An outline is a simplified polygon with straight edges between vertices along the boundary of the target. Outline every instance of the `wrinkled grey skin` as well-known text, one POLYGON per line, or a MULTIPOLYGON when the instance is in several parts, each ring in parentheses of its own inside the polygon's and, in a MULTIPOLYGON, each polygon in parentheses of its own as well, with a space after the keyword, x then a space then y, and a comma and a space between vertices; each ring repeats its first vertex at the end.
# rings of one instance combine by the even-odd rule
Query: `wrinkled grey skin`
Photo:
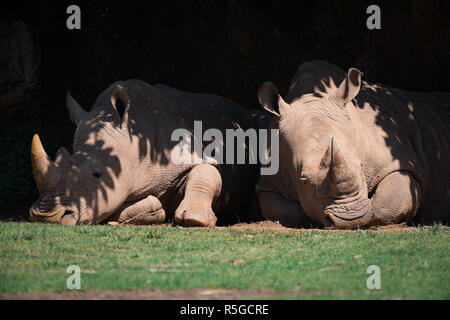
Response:
POLYGON ((283 224, 292 226, 319 225, 344 229, 401 223, 407 221, 425 223, 436 221, 448 223, 450 212, 450 118, 449 114, 450 93, 421 93, 404 91, 381 85, 372 85, 361 81, 361 73, 356 69, 350 69, 347 74, 341 69, 324 61, 314 61, 302 64, 293 79, 285 99, 281 98, 273 83, 265 82, 258 91, 259 101, 266 109, 275 114, 270 127, 280 129, 280 170, 275 176, 262 176, 256 187, 262 212, 266 219, 277 220, 283 224))
POLYGON ((175 129, 184 128, 193 133, 194 120, 203 120, 203 132, 209 128, 220 128, 225 138, 225 128, 258 128, 259 117, 265 117, 256 111, 250 112, 222 97, 206 94, 194 94, 181 91, 162 85, 151 86, 139 80, 118 81, 100 94, 89 112, 84 111, 71 96, 66 97, 71 119, 77 127, 74 137, 73 154, 61 147, 54 162, 48 157, 37 135, 33 139, 31 156, 33 172, 41 197, 30 209, 30 220, 66 224, 93 224, 105 221, 122 224, 153 224, 172 220, 176 223, 192 226, 215 226, 218 217, 224 224, 247 209, 246 203, 258 178, 258 165, 245 165, 175 164, 171 159, 171 151, 178 141, 171 141, 171 134, 175 129))

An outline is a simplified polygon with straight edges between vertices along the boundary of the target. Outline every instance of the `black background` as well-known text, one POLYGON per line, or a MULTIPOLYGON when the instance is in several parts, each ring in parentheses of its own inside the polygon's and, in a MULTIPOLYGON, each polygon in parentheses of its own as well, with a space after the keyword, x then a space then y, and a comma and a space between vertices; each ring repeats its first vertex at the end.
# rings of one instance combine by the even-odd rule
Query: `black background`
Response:
MULTIPOLYGON (((301 0, 293 1, 222 1, 216 0, 194 1, 100 1, 3 1, 0 19, 4 21, 24 21, 35 33, 40 54, 39 87, 37 98, 18 108, 0 105, 0 178, 1 210, 11 207, 28 207, 37 196, 29 164, 29 150, 32 134, 39 133, 49 154, 53 157, 58 147, 64 146, 70 150, 75 127, 70 122, 64 103, 65 92, 69 89, 84 108, 89 110, 97 95, 114 81, 132 78, 139 78, 151 84, 162 83, 188 91, 217 93, 233 100, 247 108, 259 108, 256 97, 257 87, 267 79, 276 83, 281 93, 285 94, 291 78, 302 62, 319 59, 326 60, 343 68, 358 67, 363 71, 365 80, 417 91, 450 91, 450 1, 330 1, 301 0), (67 30, 66 25, 66 9, 72 3, 81 7, 81 30, 67 30), (381 7, 382 30, 368 30, 366 9, 372 3, 381 7)), ((0 95, 7 91, 8 74, 0 71, 0 95)))

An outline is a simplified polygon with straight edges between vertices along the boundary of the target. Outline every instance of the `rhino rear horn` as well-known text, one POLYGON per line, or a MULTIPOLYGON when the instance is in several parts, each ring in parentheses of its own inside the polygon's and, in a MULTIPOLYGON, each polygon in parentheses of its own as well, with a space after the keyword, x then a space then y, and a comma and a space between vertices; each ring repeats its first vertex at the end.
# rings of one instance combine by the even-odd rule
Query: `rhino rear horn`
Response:
POLYGON ((85 111, 71 95, 69 91, 67 91, 66 96, 66 105, 69 112, 69 115, 71 120, 77 127, 79 123, 80 123, 81 119, 85 116, 87 112, 85 111))
POLYGON ((61 168, 61 167, 68 166, 70 163, 70 153, 63 147, 62 147, 58 149, 55 159, 54 163, 58 165, 57 166, 61 168))
POLYGON ((35 134, 32 141, 31 150, 31 158, 32 172, 36 182, 38 189, 40 193, 44 192, 56 184, 60 176, 59 170, 55 163, 49 158, 42 145, 39 136, 35 134))

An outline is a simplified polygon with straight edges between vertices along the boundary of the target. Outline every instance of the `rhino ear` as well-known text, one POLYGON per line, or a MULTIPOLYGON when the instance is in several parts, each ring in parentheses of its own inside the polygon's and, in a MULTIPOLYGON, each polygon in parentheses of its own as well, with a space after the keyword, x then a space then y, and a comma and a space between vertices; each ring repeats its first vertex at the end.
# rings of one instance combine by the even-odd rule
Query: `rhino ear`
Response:
POLYGON ((277 89, 273 82, 264 82, 258 90, 258 99, 263 108, 269 112, 279 117, 286 113, 290 108, 291 106, 285 102, 279 94, 277 89))
POLYGON ((350 68, 348 71, 347 76, 338 88, 336 94, 337 97, 342 99, 346 104, 356 97, 360 90, 361 82, 362 72, 355 68, 350 68))
POLYGON ((130 97, 128 93, 128 88, 120 84, 114 88, 114 89, 111 95, 111 103, 115 110, 118 118, 119 118, 121 124, 122 123, 127 119, 128 113, 130 107, 131 101, 130 97))
POLYGON ((69 115, 72 122, 77 126, 81 120, 85 115, 87 113, 78 103, 71 95, 69 91, 67 91, 66 96, 66 105, 69 112, 69 115))

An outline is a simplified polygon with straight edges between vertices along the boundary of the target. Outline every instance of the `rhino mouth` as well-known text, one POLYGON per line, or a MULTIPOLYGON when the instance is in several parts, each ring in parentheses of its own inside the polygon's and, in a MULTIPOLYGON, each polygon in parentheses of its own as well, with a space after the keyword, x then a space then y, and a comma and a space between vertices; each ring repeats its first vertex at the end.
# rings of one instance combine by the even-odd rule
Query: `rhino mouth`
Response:
POLYGON ((44 205, 43 206, 41 201, 36 201, 30 208, 29 213, 29 217, 30 221, 35 222, 42 222, 59 223, 61 218, 64 214, 66 210, 63 206, 57 205, 51 208, 44 205))
POLYGON ((53 201, 45 198, 37 201, 33 203, 29 210, 29 218, 31 222, 43 222, 61 224, 67 224, 72 225, 77 224, 78 210, 75 210, 74 208, 62 205, 59 201, 53 201))
POLYGON ((372 207, 370 199, 364 199, 362 200, 354 201, 349 203, 337 204, 333 204, 329 206, 325 209, 325 215, 332 215, 340 219, 348 221, 358 219, 362 217, 368 213, 372 207))
POLYGON ((327 207, 324 212, 327 217, 332 221, 334 226, 339 229, 348 229, 364 227, 369 227, 373 225, 376 220, 370 199, 362 199, 358 198, 352 201, 346 201, 342 203, 334 203, 328 206, 327 207))

